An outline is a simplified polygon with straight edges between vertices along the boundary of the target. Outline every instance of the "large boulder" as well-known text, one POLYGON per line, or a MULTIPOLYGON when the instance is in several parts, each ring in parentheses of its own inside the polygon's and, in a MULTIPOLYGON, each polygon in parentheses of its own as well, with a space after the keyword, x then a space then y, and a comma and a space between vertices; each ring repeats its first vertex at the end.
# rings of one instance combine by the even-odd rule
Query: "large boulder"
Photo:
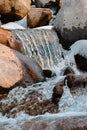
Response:
POLYGON ((10 88, 17 83, 18 83, 22 84, 26 86, 26 85, 30 85, 37 82, 42 81, 43 81, 44 77, 43 79, 42 71, 39 65, 31 59, 26 57, 20 53, 5 46, 1 44, 0 45, 0 87, 5 88, 10 88))
POLYGON ((63 92, 64 80, 63 80, 59 82, 58 82, 53 89, 52 100, 52 101, 54 104, 58 104, 60 100, 60 99, 62 96, 63 92))
POLYGON ((31 0, 1 0, 0 3, 0 7, 1 21, 5 23, 6 22, 13 21, 23 18, 27 13, 30 9, 31 0))
POLYGON ((54 23, 55 28, 57 31, 60 37, 60 41, 62 44, 64 48, 69 49, 70 46, 76 41, 80 39, 87 39, 87 17, 86 19, 87 13, 87 0, 71 0, 73 1, 69 0, 62 0, 62 6, 58 13, 54 23))
POLYGON ((30 8, 32 9, 28 12, 27 19, 27 23, 30 28, 34 28, 35 27, 47 25, 52 17, 52 10, 50 9, 36 8, 30 8))

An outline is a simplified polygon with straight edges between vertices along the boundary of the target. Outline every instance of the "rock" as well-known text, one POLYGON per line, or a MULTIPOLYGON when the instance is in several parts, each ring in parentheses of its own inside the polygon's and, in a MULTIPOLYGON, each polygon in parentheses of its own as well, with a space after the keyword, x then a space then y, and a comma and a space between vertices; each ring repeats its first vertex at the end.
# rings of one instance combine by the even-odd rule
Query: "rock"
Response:
POLYGON ((52 17, 52 10, 50 9, 36 8, 30 8, 32 9, 28 12, 27 19, 27 23, 30 28, 32 28, 42 26, 47 25, 52 17))
POLYGON ((69 74, 65 77, 65 81, 64 82, 68 81, 67 82, 67 85, 71 90, 80 88, 81 87, 85 88, 87 83, 87 75, 77 75, 73 74, 69 74))
POLYGON ((0 28, 0 44, 3 44, 11 48, 23 53, 24 55, 24 50, 22 44, 19 44, 21 43, 17 41, 16 38, 13 37, 10 31, 6 30, 2 28, 0 28))
POLYGON ((56 0, 50 0, 52 1, 48 0, 35 0, 35 3, 37 7, 44 7, 49 4, 52 3, 56 2, 56 0))
POLYGON ((58 101, 59 103, 61 96, 62 98, 63 91, 64 81, 61 81, 57 83, 53 89, 52 100, 53 103, 58 104, 58 101))
POLYGON ((14 53, 11 49, 1 44, 0 45, 0 87, 5 88, 9 88, 21 80, 22 80, 23 76, 23 70, 20 63, 18 59, 14 53))
POLYGON ((45 114, 46 112, 53 113, 57 113, 58 111, 58 105, 55 104, 51 102, 51 99, 46 99, 48 98, 44 97, 43 92, 44 87, 40 86, 38 85, 40 84, 34 84, 36 85, 34 88, 34 85, 30 86, 28 86, 25 88, 24 88, 21 86, 19 86, 11 90, 10 91, 8 94, 7 98, 3 97, 1 97, 1 98, 5 98, 3 102, 3 99, 2 100, 1 102, 0 100, 0 111, 2 114, 7 116, 8 117, 16 117, 19 112, 23 112, 29 115, 35 116, 38 115, 45 114))
POLYGON ((87 122, 86 124, 87 120, 87 117, 85 116, 76 116, 72 115, 72 116, 70 115, 69 117, 65 116, 67 117, 61 116, 63 117, 56 117, 56 118, 55 120, 55 116, 52 120, 51 117, 47 119, 45 118, 47 117, 43 117, 41 120, 37 121, 37 120, 32 121, 28 121, 26 122, 22 125, 23 129, 23 130, 27 130, 25 129, 28 128, 32 130, 86 130, 87 128, 87 122))
POLYGON ((35 0, 35 3, 36 7, 43 8, 48 8, 52 9, 54 14, 56 14, 60 8, 60 2, 59 4, 60 0, 35 0))
POLYGON ((79 2, 75 0, 71 1, 71 0, 66 1, 68 0, 62 0, 62 6, 58 13, 54 23, 55 29, 57 30, 58 34, 60 37, 60 43, 62 43, 63 47, 63 48, 68 49, 69 49, 72 44, 76 41, 82 39, 87 39, 87 20, 85 16, 87 15, 87 1, 85 0, 81 1, 83 0, 79 0, 79 2))
POLYGON ((21 65, 23 69, 24 74, 23 75, 23 80, 21 82, 26 86, 27 86, 31 85, 35 83, 44 81, 44 78, 42 69, 36 61, 29 57, 27 57, 24 55, 23 55, 20 53, 14 50, 15 55, 16 55, 21 63, 21 65))
POLYGON ((84 57, 78 54, 77 54, 74 56, 77 67, 80 71, 87 71, 87 58, 84 57))
POLYGON ((15 21, 23 18, 27 13, 30 9, 31 0, 4 0, 0 1, 0 8, 1 20, 3 23, 15 21))
POLYGON ((0 28, 0 43, 5 44, 3 45, 8 45, 10 40, 11 41, 12 41, 12 37, 11 32, 6 30, 2 28, 0 28))
POLYGON ((31 59, 29 58, 28 58, 20 53, 18 53, 18 52, 7 47, 1 44, 0 45, 0 87, 5 88, 10 88, 17 83, 20 83, 25 85, 26 87, 26 84, 30 85, 37 82, 42 81, 43 81, 42 71, 39 65, 31 59))
POLYGON ((66 75, 72 73, 70 74, 75 74, 74 70, 69 66, 67 67, 66 67, 62 70, 61 75, 66 75))

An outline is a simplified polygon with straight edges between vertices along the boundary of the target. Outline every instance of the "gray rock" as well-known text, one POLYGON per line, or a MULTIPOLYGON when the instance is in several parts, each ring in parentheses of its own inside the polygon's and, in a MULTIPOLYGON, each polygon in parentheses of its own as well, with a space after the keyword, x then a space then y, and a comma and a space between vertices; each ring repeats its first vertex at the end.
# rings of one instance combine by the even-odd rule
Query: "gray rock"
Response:
POLYGON ((60 37, 60 41, 62 44, 64 48, 69 49, 70 45, 71 45, 76 41, 80 39, 86 39, 87 37, 87 17, 86 19, 87 13, 87 1, 85 0, 81 1, 83 0, 75 1, 77 0, 62 0, 62 6, 58 13, 54 23, 55 28, 57 31, 60 37))

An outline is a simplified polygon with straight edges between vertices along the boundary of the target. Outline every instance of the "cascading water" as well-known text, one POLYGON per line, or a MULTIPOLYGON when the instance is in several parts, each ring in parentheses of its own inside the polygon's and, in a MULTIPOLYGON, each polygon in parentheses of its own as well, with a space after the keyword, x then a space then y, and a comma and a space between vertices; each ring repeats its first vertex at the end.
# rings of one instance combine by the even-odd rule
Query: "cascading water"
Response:
MULTIPOLYGON (((67 117, 74 116, 78 117, 79 116, 83 116, 87 115, 87 101, 85 100, 87 97, 86 92, 87 94, 87 86, 86 88, 78 89, 78 91, 76 91, 75 95, 71 93, 71 92, 67 85, 67 81, 65 86, 63 86, 63 91, 64 91, 59 103, 59 110, 61 111, 55 114, 51 114, 47 113, 43 115, 32 116, 21 113, 22 105, 25 105, 26 102, 30 102, 30 106, 27 108, 30 109, 32 111, 34 106, 36 110, 36 106, 39 100, 39 103, 44 100, 49 100, 52 96, 53 89, 58 82, 62 79, 64 79, 64 76, 61 76, 61 71, 64 67, 68 65, 70 66, 71 64, 71 62, 69 58, 69 52, 67 53, 63 52, 64 54, 64 59, 62 59, 62 51, 65 51, 61 48, 56 32, 53 30, 38 30, 36 29, 32 30, 16 30, 12 31, 13 36, 16 37, 23 46, 25 54, 30 57, 34 58, 42 67, 42 68, 51 67, 56 74, 57 76, 47 80, 46 82, 35 84, 26 88, 20 87, 18 87, 10 91, 7 98, 0 101, 0 105, 4 106, 3 109, 4 111, 6 106, 6 112, 5 116, 9 116, 10 117, 14 115, 14 113, 18 114, 16 118, 8 118, 1 115, 0 115, 2 126, 6 120, 6 124, 7 122, 6 128, 10 130, 15 129, 17 129, 21 130, 21 122, 30 121, 33 119, 35 121, 40 120, 40 121, 45 119, 49 121, 53 119, 53 123, 55 119, 59 119, 67 117), (33 105, 31 102, 31 97, 30 99, 28 98, 32 92, 33 91, 35 92, 32 94, 34 97, 35 102, 34 100, 33 105), (54 68, 52 67, 57 66, 54 68), (38 93, 34 93, 36 92, 38 92, 38 93), (33 94, 35 94, 37 95, 34 95, 33 94), (10 109, 11 107, 11 111, 10 109), (9 114, 8 112, 9 110, 9 114)), ((72 67, 75 70, 76 74, 80 74, 80 73, 76 68, 75 64, 73 62, 72 67)), ((40 106, 39 110, 43 110, 43 106, 40 106)), ((33 130, 33 128, 29 128, 32 130, 33 130)), ((52 130, 55 130, 56 128, 55 129, 53 128, 52 130)), ((63 130, 67 130, 69 129, 65 129, 63 130)), ((24 108, 26 107, 24 106, 23 106, 24 108)))
POLYGON ((51 67, 58 64, 59 61, 62 56, 61 53, 61 48, 60 46, 58 37, 54 29, 48 30, 50 29, 46 30, 48 29, 33 29, 31 30, 25 30, 27 31, 23 30, 21 31, 19 30, 15 31, 17 30, 12 31, 13 36, 15 36, 20 42, 23 46, 24 51, 25 55, 26 55, 33 58, 40 64, 42 68, 49 67, 51 67))

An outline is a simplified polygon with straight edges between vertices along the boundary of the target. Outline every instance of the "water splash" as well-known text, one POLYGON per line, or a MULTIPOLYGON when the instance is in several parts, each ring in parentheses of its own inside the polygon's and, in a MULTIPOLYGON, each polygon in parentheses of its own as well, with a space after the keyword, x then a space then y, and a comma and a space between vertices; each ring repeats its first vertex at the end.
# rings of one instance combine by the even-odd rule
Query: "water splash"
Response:
POLYGON ((72 107, 75 103, 75 101, 70 91, 70 90, 67 85, 67 80, 66 83, 64 87, 63 86, 63 91, 64 91, 61 99, 60 100, 59 106, 60 112, 62 112, 66 111, 66 112, 70 110, 70 111, 74 111, 70 109, 74 108, 72 107))

